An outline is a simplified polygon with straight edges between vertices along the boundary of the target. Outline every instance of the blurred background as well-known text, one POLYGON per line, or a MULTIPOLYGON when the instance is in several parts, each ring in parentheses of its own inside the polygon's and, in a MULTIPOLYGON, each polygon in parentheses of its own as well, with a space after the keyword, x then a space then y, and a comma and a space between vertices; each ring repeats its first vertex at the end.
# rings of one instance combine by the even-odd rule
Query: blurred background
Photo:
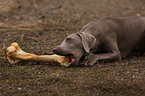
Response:
POLYGON ((124 16, 139 15, 144 16, 145 14, 145 1, 143 0, 0 0, 0 9, 1 7, 0 14, 0 20, 2 24, 0 24, 2 26, 6 26, 10 25, 11 24, 22 26, 24 23, 24 26, 28 26, 32 24, 36 25, 38 23, 60 24, 71 26, 75 26, 75 28, 79 28, 83 26, 85 24, 100 17, 105 16, 124 16), (3 25, 5 24, 9 24, 7 25, 3 25))

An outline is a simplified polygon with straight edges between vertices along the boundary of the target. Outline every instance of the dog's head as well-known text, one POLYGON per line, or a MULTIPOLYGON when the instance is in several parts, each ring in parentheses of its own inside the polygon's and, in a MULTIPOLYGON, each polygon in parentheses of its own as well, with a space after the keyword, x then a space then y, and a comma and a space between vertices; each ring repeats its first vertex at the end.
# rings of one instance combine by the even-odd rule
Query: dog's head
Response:
POLYGON ((65 56, 69 56, 71 60, 71 64, 73 65, 77 65, 81 58, 81 57, 87 53, 89 53, 90 49, 95 45, 96 40, 94 36, 84 33, 73 33, 75 34, 70 34, 72 35, 67 36, 61 44, 62 45, 60 45, 53 49, 53 52, 56 54, 65 56))

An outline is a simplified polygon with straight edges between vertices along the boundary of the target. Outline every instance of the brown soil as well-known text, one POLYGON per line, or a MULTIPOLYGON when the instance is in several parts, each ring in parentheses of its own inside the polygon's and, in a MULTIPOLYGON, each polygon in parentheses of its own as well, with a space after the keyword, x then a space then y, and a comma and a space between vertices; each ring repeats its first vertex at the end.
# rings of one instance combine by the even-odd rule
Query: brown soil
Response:
POLYGON ((86 96, 90 95, 97 96, 103 95, 108 96, 112 95, 119 96, 119 95, 126 96, 128 95, 133 96, 144 96, 145 92, 145 56, 132 56, 125 59, 121 61, 109 62, 107 63, 101 62, 92 67, 82 67, 66 68, 59 66, 55 66, 42 63, 37 63, 23 62, 16 64, 12 65, 7 61, 5 53, 5 49, 13 42, 18 42, 21 48, 27 52, 38 54, 48 54, 52 48, 61 43, 64 38, 68 35, 72 33, 77 32, 81 29, 81 27, 90 22, 104 16, 125 16, 138 15, 145 16, 145 0, 0 0, 0 59, 0 96, 23 95, 44 95, 51 96, 55 95, 62 96, 70 96, 74 95, 79 96, 86 96))

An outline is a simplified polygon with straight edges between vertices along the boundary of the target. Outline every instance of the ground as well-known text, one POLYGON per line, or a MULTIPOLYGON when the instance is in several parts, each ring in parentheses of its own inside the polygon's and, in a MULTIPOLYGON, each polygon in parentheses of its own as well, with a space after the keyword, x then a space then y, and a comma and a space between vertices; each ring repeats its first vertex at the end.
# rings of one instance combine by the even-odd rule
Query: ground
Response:
POLYGON ((92 21, 104 16, 111 16, 115 17, 136 15, 145 16, 145 0, 82 0, 0 0, 0 59, 0 96, 23 95, 61 96, 89 96, 87 95, 97 96, 144 96, 145 92, 145 56, 131 56, 120 61, 108 62, 101 62, 92 67, 74 67, 68 68, 52 64, 32 62, 23 62, 16 64, 11 64, 7 61, 6 57, 5 50, 12 42, 18 42, 20 46, 24 51, 37 54, 49 54, 54 47, 60 44, 65 37, 70 34, 75 32, 79 32, 82 26, 92 21))

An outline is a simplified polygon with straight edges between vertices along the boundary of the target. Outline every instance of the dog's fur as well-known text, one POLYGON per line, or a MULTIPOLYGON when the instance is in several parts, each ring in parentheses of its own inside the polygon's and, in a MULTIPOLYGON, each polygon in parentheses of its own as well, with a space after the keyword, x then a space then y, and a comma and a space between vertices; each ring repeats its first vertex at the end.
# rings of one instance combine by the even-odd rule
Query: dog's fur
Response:
POLYGON ((64 55, 69 55, 72 61, 71 60, 71 64, 73 64, 77 65, 81 58, 85 56, 86 56, 87 53, 91 53, 95 54, 90 57, 92 58, 88 58, 84 64, 86 66, 91 66, 95 64, 98 60, 121 60, 121 58, 124 58, 128 56, 134 49, 138 49, 142 48, 144 51, 145 45, 144 43, 145 39, 145 17, 135 16, 130 16, 128 17, 119 17, 121 18, 105 17, 101 18, 98 20, 91 22, 83 27, 79 33, 75 33, 70 35, 65 38, 61 45, 60 45, 53 49, 53 51, 55 54, 64 55))

